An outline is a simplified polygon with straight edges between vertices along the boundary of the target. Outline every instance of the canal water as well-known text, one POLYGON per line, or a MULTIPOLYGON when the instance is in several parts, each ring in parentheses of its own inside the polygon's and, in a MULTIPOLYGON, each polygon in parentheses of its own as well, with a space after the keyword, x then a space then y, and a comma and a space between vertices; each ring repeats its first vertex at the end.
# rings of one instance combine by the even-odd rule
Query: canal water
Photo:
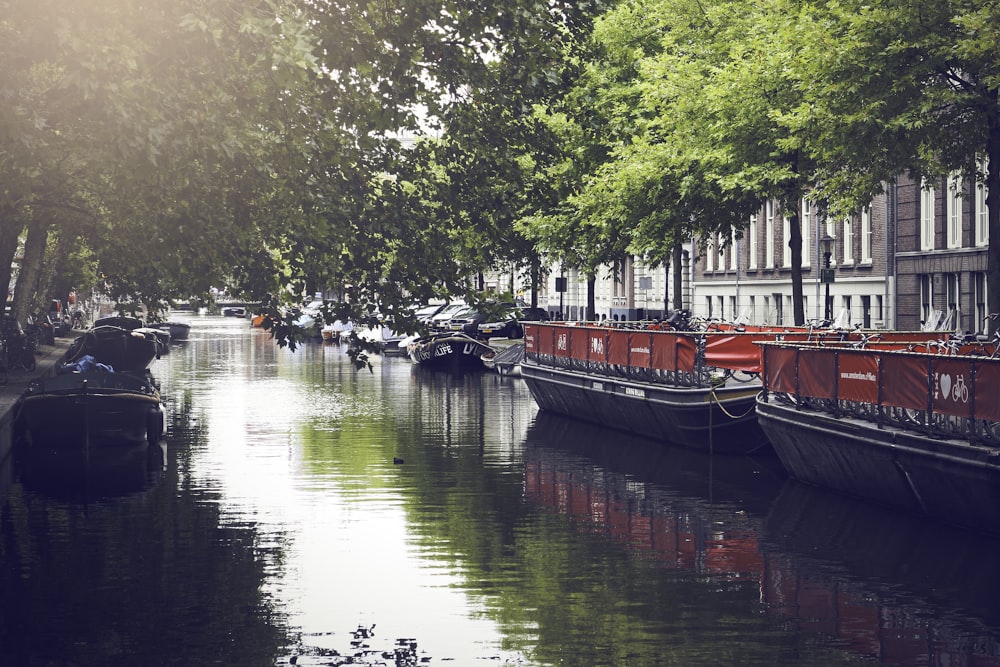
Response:
POLYGON ((191 337, 151 366, 169 406, 168 432, 163 446, 61 461, 18 457, 0 477, 0 665, 35 666, 507 665, 624 666, 669 665, 1000 665, 1000 546, 999 541, 858 504, 785 480, 776 461, 701 456, 538 412, 521 380, 488 373, 456 375, 425 371, 402 359, 378 359, 371 372, 354 370, 343 348, 316 342, 289 352, 241 319, 191 315, 191 337))

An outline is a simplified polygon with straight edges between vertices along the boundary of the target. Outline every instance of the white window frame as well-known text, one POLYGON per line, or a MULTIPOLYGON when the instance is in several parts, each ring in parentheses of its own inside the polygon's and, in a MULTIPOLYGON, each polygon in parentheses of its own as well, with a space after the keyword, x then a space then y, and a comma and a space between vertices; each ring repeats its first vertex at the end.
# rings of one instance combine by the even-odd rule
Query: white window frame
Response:
POLYGON ((737 232, 735 228, 733 228, 731 234, 730 255, 729 268, 734 271, 738 270, 738 257, 739 247, 737 241, 737 232))
POLYGON ((705 256, 704 271, 707 273, 715 271, 715 252, 714 235, 710 235, 707 241, 705 249, 705 256))
POLYGON ((791 256, 790 239, 791 233, 790 222, 787 216, 784 215, 784 211, 782 211, 782 267, 787 268, 791 266, 791 256))
POLYGON ((843 220, 843 258, 842 263, 846 265, 854 265, 853 244, 854 235, 853 224, 853 218, 850 215, 843 220))
MULTIPOLYGON (((989 242, 989 232, 988 211, 986 203, 988 189, 984 181, 977 179, 976 183, 974 209, 975 245, 978 247, 988 246, 989 242)), ((982 160, 978 172, 986 174, 987 160, 982 160)))
POLYGON ((872 264, 873 259, 872 255, 873 235, 870 206, 865 206, 860 213, 860 237, 861 252, 860 263, 864 265, 868 265, 872 264))
POLYGON ((809 267, 811 262, 812 249, 809 242, 813 220, 814 205, 809 199, 802 199, 801 212, 799 220, 800 231, 802 246, 802 268, 809 267))
POLYGON ((953 173, 947 178, 946 203, 946 247, 952 249, 962 247, 962 179, 958 173, 953 173))
MULTIPOLYGON (((831 254, 830 263, 831 267, 837 265, 836 252, 837 225, 833 219, 825 219, 826 234, 835 240, 831 248, 831 254)), ((825 260, 820 256, 817 260, 822 263, 825 260)))
POLYGON ((758 217, 756 214, 750 216, 748 228, 749 251, 748 256, 748 270, 757 270, 758 238, 758 217))
POLYGON ((774 223, 775 209, 773 200, 768 200, 765 204, 765 268, 769 269, 774 268, 774 223))
POLYGON ((935 215, 934 215, 936 192, 934 187, 926 180, 921 181, 920 196, 920 249, 925 251, 934 249, 934 235, 935 215))

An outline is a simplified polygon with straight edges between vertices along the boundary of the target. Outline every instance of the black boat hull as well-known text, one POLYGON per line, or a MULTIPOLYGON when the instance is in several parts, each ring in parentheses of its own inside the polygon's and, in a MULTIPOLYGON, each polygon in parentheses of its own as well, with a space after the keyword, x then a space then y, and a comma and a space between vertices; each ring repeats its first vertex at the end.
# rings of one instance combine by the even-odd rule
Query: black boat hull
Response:
POLYGON ((725 454, 754 454, 770 452, 769 444, 754 415, 754 405, 759 388, 754 386, 710 388, 688 388, 626 381, 622 379, 549 367, 526 360, 521 363, 521 375, 540 408, 571 417, 706 452, 725 454))
POLYGON ((164 413, 159 394, 148 380, 124 374, 91 371, 83 373, 71 373, 34 381, 20 401, 19 414, 27 444, 32 447, 65 448, 117 446, 158 443, 164 431, 164 413))
POLYGON ((768 402, 758 401, 758 419, 771 440, 776 453, 789 474, 799 481, 950 523, 1000 534, 1000 450, 963 441, 933 438, 891 427, 879 428, 877 424, 808 410, 800 410, 772 399, 768 402))

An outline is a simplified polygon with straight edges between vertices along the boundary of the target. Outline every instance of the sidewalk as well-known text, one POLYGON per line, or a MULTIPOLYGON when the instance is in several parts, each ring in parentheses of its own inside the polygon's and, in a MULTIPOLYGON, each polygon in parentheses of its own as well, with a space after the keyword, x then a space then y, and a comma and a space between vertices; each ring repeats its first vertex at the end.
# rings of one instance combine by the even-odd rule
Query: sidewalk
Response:
POLYGON ((55 339, 54 345, 41 345, 36 356, 36 367, 34 371, 30 372, 19 370, 7 372, 7 384, 0 387, 0 462, 8 456, 12 446, 12 425, 14 414, 14 409, 18 400, 27 388, 29 383, 32 379, 53 374, 56 366, 61 360, 75 337, 64 337, 55 339))

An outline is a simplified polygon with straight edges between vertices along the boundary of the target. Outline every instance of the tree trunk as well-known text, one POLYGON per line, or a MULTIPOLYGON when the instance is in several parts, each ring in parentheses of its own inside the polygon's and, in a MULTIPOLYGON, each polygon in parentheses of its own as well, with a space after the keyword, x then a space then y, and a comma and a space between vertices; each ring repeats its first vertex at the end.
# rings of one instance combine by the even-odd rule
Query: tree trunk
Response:
POLYGON ((803 301, 802 266, 802 237, 800 219, 798 212, 798 197, 793 197, 794 193, 790 191, 786 193, 782 214, 789 224, 789 243, 791 262, 791 281, 794 324, 799 327, 805 324, 805 317, 803 301))
POLYGON ((538 287, 540 279, 540 263, 536 255, 531 258, 530 273, 530 280, 531 284, 530 291, 530 307, 536 308, 538 304, 538 287))
POLYGON ((673 310, 679 310, 683 309, 683 269, 682 265, 683 249, 681 243, 674 244, 672 263, 673 297, 673 310))
POLYGON ((587 280, 587 293, 586 320, 589 321, 596 321, 596 299, 595 295, 596 289, 596 276, 590 275, 587 280))
POLYGON ((55 243, 46 254, 42 267, 39 294, 45 298, 57 298, 63 301, 64 305, 69 292, 61 293, 56 293, 57 281, 59 274, 59 267, 64 266, 67 261, 75 239, 74 234, 70 233, 64 228, 57 228, 57 239, 55 243))
POLYGON ((49 224, 41 222, 34 222, 28 226, 23 259, 15 288, 12 311, 14 316, 20 323, 24 324, 36 297, 42 272, 45 249, 47 244, 49 224))
POLYGON ((0 206, 0 283, 4 288, 5 292, 4 303, 10 297, 9 288, 13 270, 13 261, 18 245, 18 241, 23 225, 16 220, 15 209, 10 206, 0 206))

